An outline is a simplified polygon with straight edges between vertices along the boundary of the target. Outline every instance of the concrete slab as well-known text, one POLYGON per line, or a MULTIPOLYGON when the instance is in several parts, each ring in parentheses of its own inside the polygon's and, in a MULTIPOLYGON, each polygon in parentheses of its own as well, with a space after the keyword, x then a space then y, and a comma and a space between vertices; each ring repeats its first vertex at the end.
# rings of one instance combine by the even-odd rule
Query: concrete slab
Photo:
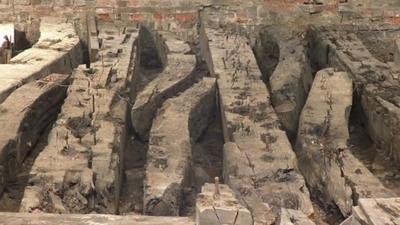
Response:
POLYGON ((90 62, 94 62, 97 61, 98 57, 98 54, 100 49, 100 45, 98 37, 98 33, 95 15, 94 12, 90 12, 88 14, 87 12, 87 17, 88 37, 88 42, 89 54, 90 62))
POLYGON ((357 159, 352 154, 349 150, 347 142, 349 138, 348 123, 352 104, 353 94, 352 80, 346 72, 336 72, 331 68, 318 71, 305 106, 301 114, 297 142, 295 147, 299 161, 299 167, 307 182, 310 188, 316 192, 325 194, 318 196, 322 202, 334 202, 338 207, 343 215, 347 216, 351 214, 352 206, 357 204, 359 198, 366 197, 390 197, 395 195, 390 190, 386 189, 376 177, 357 159))
POLYGON ((168 216, 178 216, 183 203, 182 198, 183 188, 188 185, 191 171, 191 159, 192 155, 191 144, 196 141, 207 127, 214 112, 215 106, 216 83, 214 78, 205 78, 178 96, 170 99, 166 101, 158 112, 150 132, 149 148, 147 154, 146 176, 144 184, 144 213, 149 215, 168 216))
POLYGON ((394 64, 399 67, 400 65, 400 39, 396 39, 395 41, 394 39, 394 64))

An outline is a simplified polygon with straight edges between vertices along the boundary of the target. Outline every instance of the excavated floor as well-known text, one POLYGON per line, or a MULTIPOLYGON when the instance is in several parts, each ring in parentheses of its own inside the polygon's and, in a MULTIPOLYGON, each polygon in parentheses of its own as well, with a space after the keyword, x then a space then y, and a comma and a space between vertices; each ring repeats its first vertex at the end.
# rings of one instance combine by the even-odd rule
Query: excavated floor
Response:
MULTIPOLYGON (((268 26, 262 29, 249 40, 229 30, 215 29, 202 21, 192 30, 195 41, 189 44, 171 33, 157 32, 144 25, 137 30, 111 23, 89 22, 89 49, 82 49, 78 36, 68 23, 53 24, 44 19, 43 35, 37 43, 13 59, 11 65, 0 65, 0 69, 10 73, 19 72, 17 78, 0 77, 8 82, 0 91, 0 116, 6 114, 12 98, 37 80, 55 73, 72 74, 68 81, 61 84, 67 93, 54 104, 48 99, 30 103, 19 115, 17 123, 0 122, 11 125, 8 130, 14 131, 0 151, 0 212, 34 212, 40 215, 37 220, 57 220, 57 214, 70 214, 62 218, 65 223, 78 221, 82 218, 110 223, 115 220, 129 225, 129 218, 145 224, 164 224, 165 216, 172 216, 168 223, 191 224, 196 216, 196 199, 205 183, 213 183, 217 177, 234 191, 239 203, 248 208, 256 225, 274 224, 295 215, 318 225, 338 225, 348 216, 361 198, 400 197, 400 168, 398 164, 397 127, 391 124, 387 130, 380 122, 398 124, 398 99, 392 93, 397 93, 399 84, 394 63, 394 51, 390 44, 399 32, 389 30, 387 36, 371 35, 372 30, 339 31, 326 27, 313 27, 308 30, 268 26), (41 104, 54 105, 48 117, 46 128, 26 123, 40 112, 41 104), (81 65, 87 60, 91 60, 91 69, 81 65), (82 59, 83 52, 89 52, 89 59, 82 59), (7 161, 17 162, 12 168, 7 161), (324 72, 323 78, 315 77, 324 72), (115 214, 109 217, 101 214, 115 214)), ((11 220, 16 214, 0 214, 11 220)), ((28 214, 21 214, 22 221, 28 214)))

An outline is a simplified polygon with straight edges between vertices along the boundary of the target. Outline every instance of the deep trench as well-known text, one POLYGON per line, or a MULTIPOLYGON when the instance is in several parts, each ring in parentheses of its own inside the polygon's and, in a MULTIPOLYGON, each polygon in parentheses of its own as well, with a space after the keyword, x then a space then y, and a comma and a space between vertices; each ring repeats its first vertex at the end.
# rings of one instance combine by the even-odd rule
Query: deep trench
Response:
MULTIPOLYGON (((184 208, 181 216, 193 216, 196 196, 205 182, 213 182, 215 177, 222 177, 222 156, 223 142, 220 113, 216 108, 213 120, 197 143, 192 143, 192 151, 193 157, 192 166, 195 176, 189 187, 184 188, 184 208)), ((365 122, 359 97, 355 91, 349 125, 351 150, 354 155, 388 188, 399 194, 400 176, 400 170, 372 141, 368 136, 365 129, 365 122)), ((121 193, 119 214, 143 214, 143 182, 145 174, 146 158, 148 143, 137 138, 134 132, 130 129, 124 155, 123 180, 121 186, 121 193)), ((0 200, 0 211, 17 212, 29 177, 29 173, 35 159, 40 152, 46 146, 48 133, 56 119, 56 115, 41 136, 37 144, 25 160, 15 182, 9 183, 0 200)), ((311 193, 315 213, 312 219, 318 224, 338 224, 344 219, 337 208, 332 204, 327 205, 317 200, 318 193, 311 193)), ((276 45, 272 45, 263 55, 255 54, 258 63, 264 77, 264 81, 268 87, 268 78, 273 72, 278 63, 279 55, 279 50, 276 45)), ((141 72, 147 79, 136 85, 136 91, 142 89, 160 70, 153 68, 141 72)), ((315 62, 311 62, 314 76, 322 67, 318 66, 315 62)))

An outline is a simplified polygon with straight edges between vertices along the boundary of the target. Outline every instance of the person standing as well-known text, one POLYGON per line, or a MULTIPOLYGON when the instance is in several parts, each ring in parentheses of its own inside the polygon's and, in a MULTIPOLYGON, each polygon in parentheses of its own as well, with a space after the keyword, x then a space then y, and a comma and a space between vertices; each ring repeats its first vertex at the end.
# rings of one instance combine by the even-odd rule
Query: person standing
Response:
POLYGON ((5 64, 8 63, 11 58, 12 54, 12 44, 9 37, 5 35, 3 38, 4 38, 4 41, 2 45, 1 44, 0 53, 0 62, 1 64, 5 64))

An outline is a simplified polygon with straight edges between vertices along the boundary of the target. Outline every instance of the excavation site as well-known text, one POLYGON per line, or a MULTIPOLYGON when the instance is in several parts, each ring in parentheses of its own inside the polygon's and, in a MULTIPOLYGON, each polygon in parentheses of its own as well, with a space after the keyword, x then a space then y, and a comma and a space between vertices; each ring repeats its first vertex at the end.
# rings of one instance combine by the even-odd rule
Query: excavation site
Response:
POLYGON ((388 0, 118 0, 0 0, 0 154, 0 225, 400 225, 400 0, 388 0))

